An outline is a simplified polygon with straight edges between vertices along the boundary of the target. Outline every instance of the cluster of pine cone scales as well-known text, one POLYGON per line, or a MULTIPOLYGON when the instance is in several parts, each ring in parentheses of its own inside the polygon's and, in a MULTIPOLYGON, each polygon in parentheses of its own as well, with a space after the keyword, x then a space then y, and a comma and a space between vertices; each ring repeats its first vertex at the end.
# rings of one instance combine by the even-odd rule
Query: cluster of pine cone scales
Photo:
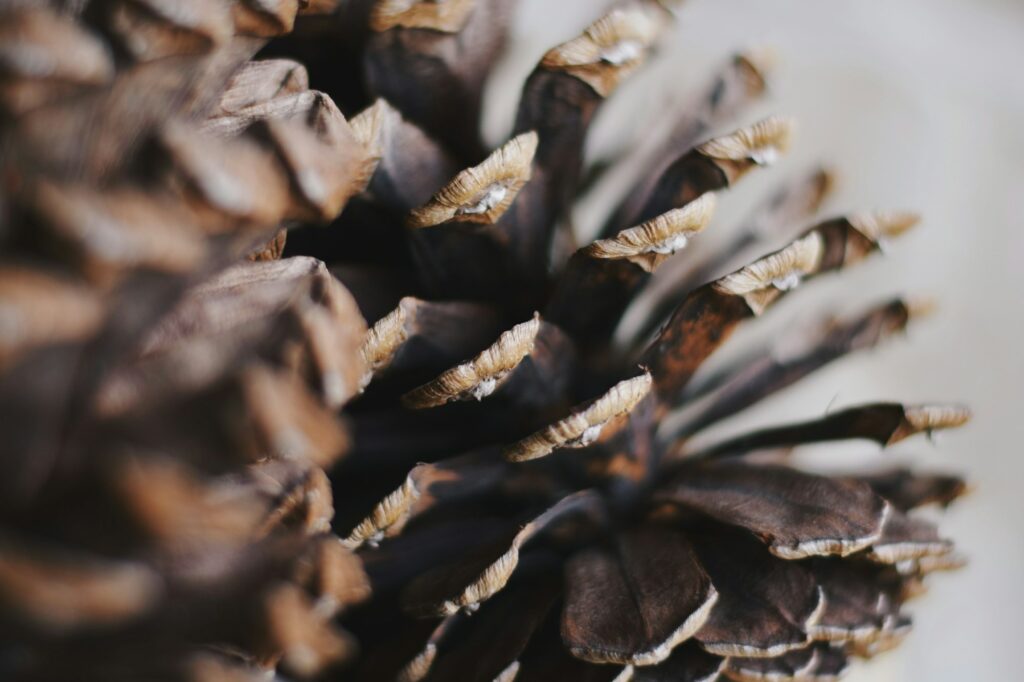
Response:
POLYGON ((668 124, 634 185, 591 244, 577 245, 567 218, 587 183, 582 150, 594 115, 620 82, 641 65, 678 10, 667 0, 617 0, 580 35, 546 52, 526 81, 509 141, 489 153, 478 134, 483 86, 504 45, 515 0, 7 0, 0 12, 0 678, 13 681, 500 680, 826 680, 901 641, 911 625, 902 608, 928 574, 963 562, 916 507, 951 502, 965 490, 958 477, 897 468, 827 477, 791 466, 794 445, 863 438, 882 445, 966 422, 969 413, 955 406, 872 403, 695 447, 693 436, 838 358, 899 334, 922 307, 898 298, 811 330, 787 328, 786 354, 753 353, 711 372, 697 370, 737 327, 749 326, 800 283, 856 264, 916 221, 909 213, 865 212, 814 222, 831 180, 821 169, 790 180, 745 223, 704 249, 701 235, 730 186, 786 151, 791 123, 775 117, 731 131, 766 90, 766 67, 756 55, 737 54, 668 124), (621 324, 641 293, 652 301, 639 324, 621 324))

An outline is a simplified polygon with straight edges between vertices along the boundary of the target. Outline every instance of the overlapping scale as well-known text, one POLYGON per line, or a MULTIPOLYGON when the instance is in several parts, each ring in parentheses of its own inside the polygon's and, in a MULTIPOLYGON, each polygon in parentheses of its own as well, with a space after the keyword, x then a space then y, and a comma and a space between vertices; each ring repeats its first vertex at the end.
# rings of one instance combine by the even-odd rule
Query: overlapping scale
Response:
POLYGON ((828 194, 832 176, 819 169, 794 180, 716 247, 702 244, 714 207, 744 174, 773 162, 792 143, 789 119, 735 120, 767 90, 767 62, 755 53, 736 55, 636 160, 642 172, 591 244, 578 245, 566 218, 588 179, 602 174, 585 163, 586 136, 602 103, 652 55, 677 3, 622 0, 579 35, 546 52, 526 81, 509 141, 489 153, 478 135, 484 83, 506 40, 512 0, 189 2, 111 0, 81 12, 81 2, 16 3, 0 12, 3 173, 0 230, 0 411, 15 428, 0 443, 6 476, 0 478, 0 673, 9 679, 196 680, 238 679, 711 681, 838 679, 852 661, 898 645, 911 626, 901 607, 934 571, 958 567, 963 559, 915 507, 950 503, 966 490, 962 479, 901 468, 828 476, 747 457, 760 450, 863 438, 884 445, 967 422, 969 411, 955 406, 871 403, 694 447, 690 437, 830 363, 903 329, 920 308, 904 297, 791 339, 771 355, 758 351, 710 376, 696 375, 716 350, 799 284, 856 263, 917 222, 909 212, 852 213, 807 226, 828 194), (681 407, 682 427, 660 428, 681 407))

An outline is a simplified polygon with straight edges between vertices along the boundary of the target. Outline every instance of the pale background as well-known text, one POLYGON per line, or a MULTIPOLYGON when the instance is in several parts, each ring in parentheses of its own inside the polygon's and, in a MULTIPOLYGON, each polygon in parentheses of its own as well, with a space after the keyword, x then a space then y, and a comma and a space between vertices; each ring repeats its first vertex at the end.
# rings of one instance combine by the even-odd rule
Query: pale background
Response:
MULTIPOLYGON (((882 465, 895 460, 964 472, 977 490, 945 515, 942 528, 972 560, 966 571, 932 577, 930 594, 911 605, 916 628, 902 648, 858 668, 851 681, 1003 681, 1020 679, 1024 602, 1024 424, 1020 396, 1024 375, 1024 272, 1024 42, 1024 2, 1013 0, 689 0, 658 60, 620 89, 598 121, 592 152, 610 149, 623 134, 637 135, 674 100, 706 82, 711 70, 737 48, 769 44, 780 54, 769 102, 744 122, 775 112, 793 115, 800 122, 794 148, 778 170, 761 172, 724 197, 715 224, 725 225, 774 182, 821 159, 842 170, 842 184, 827 213, 863 208, 911 208, 925 214, 922 226, 892 246, 886 257, 824 282, 779 306, 779 316, 793 316, 817 294, 855 305, 892 293, 929 294, 941 302, 938 314, 876 351, 848 358, 746 415, 748 425, 809 417, 838 406, 873 400, 934 401, 964 400, 977 414, 968 428, 939 436, 937 445, 915 439, 883 453, 863 443, 807 458, 818 466, 882 465)), ((507 135, 518 92, 507 83, 522 80, 545 49, 572 36, 606 5, 594 0, 523 0, 512 52, 491 84, 486 129, 492 143, 507 135)), ((598 195, 576 215, 577 228, 586 233, 610 199, 598 195)))

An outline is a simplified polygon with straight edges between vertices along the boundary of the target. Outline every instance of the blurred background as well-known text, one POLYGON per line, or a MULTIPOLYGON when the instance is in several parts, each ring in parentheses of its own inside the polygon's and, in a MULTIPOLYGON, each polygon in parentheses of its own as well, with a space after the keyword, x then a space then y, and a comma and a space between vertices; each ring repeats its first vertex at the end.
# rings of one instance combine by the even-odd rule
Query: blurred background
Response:
MULTIPOLYGON (((822 468, 880 467, 907 461, 926 468, 964 472, 975 492, 946 513, 941 527, 971 559, 967 570, 933 577, 929 594, 911 605, 916 629, 900 648, 856 669, 853 681, 928 680, 1021 680, 1017 647, 1024 630, 1019 618, 1024 602, 1024 431, 1020 386, 1024 385, 1024 225, 1024 23, 1024 4, 1018 0, 922 0, 838 2, 807 0, 689 0, 680 11, 679 24, 656 60, 622 86, 600 115, 589 153, 597 159, 636 139, 710 78, 711 71, 737 49, 771 45, 778 57, 766 104, 743 124, 772 112, 793 116, 799 125, 792 150, 774 169, 756 172, 723 198, 711 230, 724 229, 781 180, 820 162, 838 170, 841 182, 825 213, 874 208, 912 209, 923 213, 923 223, 879 257, 838 277, 820 280, 773 310, 775 320, 798 321, 828 305, 842 314, 897 293, 934 297, 940 305, 935 314, 875 351, 848 357, 718 429, 719 433, 746 426, 809 418, 832 408, 876 400, 967 402, 976 413, 968 428, 939 435, 937 444, 914 438, 884 452, 864 442, 799 454, 802 462, 822 468)), ((493 144, 507 135, 519 90, 499 85, 523 80, 547 47, 571 37, 604 7, 592 0, 523 0, 512 51, 491 83, 485 131, 493 144)), ((588 235, 617 196, 613 172, 573 217, 578 234, 588 235)))

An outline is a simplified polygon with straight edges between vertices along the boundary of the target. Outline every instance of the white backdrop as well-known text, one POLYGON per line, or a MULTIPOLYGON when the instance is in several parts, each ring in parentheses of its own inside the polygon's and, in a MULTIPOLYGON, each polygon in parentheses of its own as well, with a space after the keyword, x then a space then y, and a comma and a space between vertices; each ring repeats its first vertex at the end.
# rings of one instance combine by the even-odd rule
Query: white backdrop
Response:
MULTIPOLYGON (((658 60, 620 89, 598 120, 591 152, 610 149, 623 134, 636 135, 667 108, 667 103, 706 81, 712 69, 737 48, 771 44, 780 57, 769 102, 746 120, 771 112, 793 115, 799 125, 793 150, 777 171, 757 174, 723 199, 715 224, 724 224, 782 177, 822 159, 842 170, 842 182, 828 212, 865 208, 911 208, 924 214, 922 226, 892 246, 887 256, 819 284, 782 305, 782 316, 821 295, 855 305, 893 293, 929 294, 940 301, 939 313, 910 330, 909 335, 869 354, 849 358, 743 416, 747 425, 810 417, 834 406, 888 398, 906 401, 964 400, 976 410, 973 425, 941 437, 937 446, 918 439, 885 452, 860 444, 805 454, 805 461, 822 466, 900 462, 964 471, 977 491, 947 513, 942 528, 972 560, 965 572, 933 577, 929 595, 911 605, 916 628, 902 648, 858 669, 851 681, 960 681, 1018 680, 1024 599, 1024 418, 1020 391, 1024 381, 1024 272, 1024 3, 1015 0, 690 0, 658 60)), ((507 134, 519 91, 508 83, 521 81, 546 48, 576 34, 606 3, 589 0, 524 0, 516 26, 514 48, 490 86, 485 133, 495 143, 507 134)), ((576 228, 585 235, 614 196, 597 194, 576 216, 576 228)))

